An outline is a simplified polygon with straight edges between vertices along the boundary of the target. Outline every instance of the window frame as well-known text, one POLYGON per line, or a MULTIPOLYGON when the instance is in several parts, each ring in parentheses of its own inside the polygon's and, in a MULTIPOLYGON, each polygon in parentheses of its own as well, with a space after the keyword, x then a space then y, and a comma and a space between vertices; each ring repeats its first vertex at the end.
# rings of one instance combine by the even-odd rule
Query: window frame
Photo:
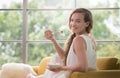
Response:
MULTIPOLYGON (((23 63, 27 63, 28 59, 27 46, 27 44, 32 42, 37 43, 35 42, 46 43, 52 43, 50 41, 44 40, 27 40, 27 27, 28 29, 27 24, 27 19, 28 21, 27 16, 27 11, 41 11, 45 10, 46 11, 61 10, 72 10, 72 8, 70 9, 28 9, 27 4, 28 6, 28 0, 23 0, 23 6, 22 4, 23 8, 21 9, 0 9, 0 11, 22 11, 23 12, 22 16, 23 16, 22 20, 23 20, 22 32, 23 30, 22 34, 23 38, 22 40, 4 40, 0 41, 1 42, 16 42, 24 44, 22 46, 22 55, 23 59, 22 57, 23 63)), ((114 9, 119 10, 120 10, 120 8, 89 8, 87 9, 94 10, 116 10, 114 9)), ((104 42, 102 43, 107 42, 109 43, 110 42, 117 42, 115 43, 120 42, 120 40, 96 40, 96 42, 100 43, 104 42)), ((64 43, 66 41, 64 40, 56 40, 60 43, 64 43)), ((76 8, 76 0, 73 1, 75 1, 75 5, 74 8, 76 8)))

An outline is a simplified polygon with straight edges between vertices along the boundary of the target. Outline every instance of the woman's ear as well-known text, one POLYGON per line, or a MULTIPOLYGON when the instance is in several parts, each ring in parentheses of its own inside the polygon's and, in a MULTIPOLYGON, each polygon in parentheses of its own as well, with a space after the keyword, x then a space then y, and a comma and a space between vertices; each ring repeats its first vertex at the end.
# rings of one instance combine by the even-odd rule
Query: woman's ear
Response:
POLYGON ((86 27, 88 27, 90 23, 88 22, 86 22, 86 27))

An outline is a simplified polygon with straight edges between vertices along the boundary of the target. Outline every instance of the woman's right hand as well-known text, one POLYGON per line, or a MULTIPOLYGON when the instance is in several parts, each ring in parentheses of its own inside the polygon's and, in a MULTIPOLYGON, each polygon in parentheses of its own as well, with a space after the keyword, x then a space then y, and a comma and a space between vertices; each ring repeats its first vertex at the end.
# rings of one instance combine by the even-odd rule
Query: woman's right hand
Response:
POLYGON ((54 39, 53 32, 51 30, 47 29, 46 31, 45 29, 45 37, 50 40, 53 40, 54 39))

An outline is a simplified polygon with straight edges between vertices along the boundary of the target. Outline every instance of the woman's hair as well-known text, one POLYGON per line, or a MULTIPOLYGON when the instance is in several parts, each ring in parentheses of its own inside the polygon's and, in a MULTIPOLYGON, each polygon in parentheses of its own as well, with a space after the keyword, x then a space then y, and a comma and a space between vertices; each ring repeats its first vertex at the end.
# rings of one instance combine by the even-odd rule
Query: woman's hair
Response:
POLYGON ((89 33, 90 33, 91 30, 93 26, 93 21, 91 12, 89 10, 82 8, 77 8, 79 9, 75 9, 71 14, 69 18, 69 27, 70 25, 71 18, 74 13, 82 13, 84 16, 84 20, 85 22, 89 22, 89 26, 86 27, 86 32, 89 33))
MULTIPOLYGON (((84 16, 84 20, 85 22, 89 22, 89 26, 86 27, 86 32, 89 33, 90 33, 91 30, 93 26, 92 14, 91 13, 89 10, 82 8, 78 8, 74 10, 71 14, 69 18, 69 27, 70 25, 71 18, 74 13, 82 13, 84 16)), ((70 48, 70 46, 75 36, 75 33, 74 33, 71 35, 70 36, 67 40, 65 46, 65 53, 66 57, 64 61, 64 63, 66 63, 66 59, 70 48)))

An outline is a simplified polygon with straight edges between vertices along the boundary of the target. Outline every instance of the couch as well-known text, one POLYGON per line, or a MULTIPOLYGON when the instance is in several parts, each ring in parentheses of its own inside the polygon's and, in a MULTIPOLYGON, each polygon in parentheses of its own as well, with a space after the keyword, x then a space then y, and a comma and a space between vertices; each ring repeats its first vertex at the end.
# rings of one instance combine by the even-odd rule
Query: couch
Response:
MULTIPOLYGON (((97 70, 84 72, 73 72, 70 77, 71 78, 120 78, 120 63, 118 58, 112 57, 100 57, 98 58, 97 59, 97 70)), ((42 59, 39 65, 37 66, 33 66, 34 71, 38 74, 37 75, 45 74, 44 73, 47 66, 47 63, 50 61, 51 57, 47 57, 43 59, 42 59)))

